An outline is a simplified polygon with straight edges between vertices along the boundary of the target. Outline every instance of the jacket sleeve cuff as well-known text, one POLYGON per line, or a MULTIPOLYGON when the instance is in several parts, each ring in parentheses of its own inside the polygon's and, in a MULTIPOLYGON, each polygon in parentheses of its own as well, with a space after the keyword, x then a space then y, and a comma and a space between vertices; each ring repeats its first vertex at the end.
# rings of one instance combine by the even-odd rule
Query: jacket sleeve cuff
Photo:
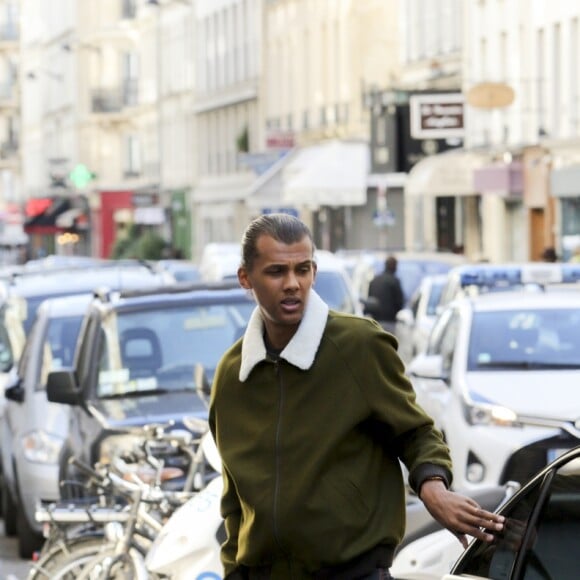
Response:
POLYGON ((434 464, 422 464, 412 471, 409 476, 409 484, 412 490, 418 495, 422 485, 426 480, 432 477, 441 477, 446 487, 449 489, 452 479, 452 475, 449 470, 442 466, 434 464))

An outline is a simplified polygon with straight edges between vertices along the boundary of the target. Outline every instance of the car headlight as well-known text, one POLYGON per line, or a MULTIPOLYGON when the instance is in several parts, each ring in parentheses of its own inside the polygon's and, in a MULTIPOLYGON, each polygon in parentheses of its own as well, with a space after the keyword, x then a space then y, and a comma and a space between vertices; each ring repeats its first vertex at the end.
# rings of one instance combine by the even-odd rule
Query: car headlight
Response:
POLYGON ((57 436, 53 435, 41 430, 36 430, 26 434, 22 438, 22 445, 25 459, 33 463, 50 464, 57 464, 61 448, 64 440, 57 436))
POLYGON ((471 425, 480 425, 513 427, 518 426, 517 414, 511 410, 505 407, 497 405, 477 403, 464 403, 464 410, 466 421, 471 425))
POLYGON ((143 440, 140 436, 125 434, 120 434, 118 435, 113 435, 104 439, 100 444, 98 462, 102 464, 109 464, 114 457, 130 454, 143 444, 143 440))

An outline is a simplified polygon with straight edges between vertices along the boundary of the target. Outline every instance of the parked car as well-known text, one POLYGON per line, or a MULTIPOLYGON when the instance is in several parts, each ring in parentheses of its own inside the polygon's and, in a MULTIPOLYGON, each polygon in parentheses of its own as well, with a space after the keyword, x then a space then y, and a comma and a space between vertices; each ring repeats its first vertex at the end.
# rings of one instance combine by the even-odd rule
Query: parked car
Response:
MULTIPOLYGON (((47 353, 43 352, 46 328, 42 325, 26 360, 19 364, 40 305, 47 299, 58 297, 69 297, 72 305, 74 296, 90 293, 96 288, 105 287, 117 289, 124 288, 141 288, 163 284, 174 280, 165 273, 154 272, 148 267, 135 261, 102 263, 98 265, 58 268, 44 268, 40 271, 17 275, 0 287, 2 294, 0 301, 0 431, 3 435, 0 441, 0 450, 2 470, 0 485, 2 493, 2 506, 10 513, 18 515, 5 526, 5 532, 11 534, 18 532, 21 553, 29 553, 35 539, 28 531, 34 529, 33 508, 27 503, 21 511, 20 506, 21 495, 18 481, 25 482, 17 473, 13 459, 15 452, 20 451, 19 438, 14 433, 22 427, 18 424, 21 419, 19 407, 28 408, 29 404, 40 399, 35 394, 20 400, 28 388, 42 390, 36 365, 47 353), (4 413, 9 413, 8 406, 17 417, 12 416, 10 428, 5 424, 4 413), (12 379, 11 374, 16 378, 8 397, 3 396, 5 388, 12 379), (27 521, 20 517, 24 513, 28 515, 27 521), (6 491, 10 494, 4 497, 6 491)), ((44 439, 29 439, 27 444, 49 445, 44 439)), ((56 335, 49 335, 50 340, 60 340, 56 335)), ((49 347, 59 347, 57 341, 49 347)))
MULTIPOLYGON (((203 379, 211 384, 217 363, 226 349, 242 336, 255 304, 250 294, 236 284, 227 283, 218 285, 201 284, 185 287, 181 285, 149 291, 106 294, 96 297, 89 306, 81 331, 74 366, 49 373, 47 389, 50 402, 70 405, 68 435, 59 457, 59 479, 84 481, 84 477, 67 461, 73 456, 88 464, 109 461, 112 451, 131 450, 139 439, 129 431, 146 423, 174 421, 176 428, 187 428, 183 418, 194 416, 207 417, 207 406, 197 393, 203 379)), ((165 464, 186 470, 190 458, 179 453, 165 464)), ((181 477, 170 484, 179 487, 185 481, 181 477)), ((65 495, 79 488, 62 487, 65 495)))
POLYGON ((447 281, 447 274, 428 275, 423 278, 418 288, 411 297, 406 307, 401 310, 397 315, 396 329, 395 333, 399 341, 399 353, 406 363, 410 362, 414 356, 425 349, 431 330, 440 310, 439 306, 443 289, 447 281))
POLYGON ((29 557, 42 543, 41 528, 35 521, 34 513, 38 502, 46 504, 57 500, 60 496, 58 481, 58 458, 66 433, 68 407, 47 402, 46 393, 46 379, 49 372, 72 364, 79 330, 86 309, 91 298, 89 293, 77 296, 45 300, 39 308, 17 368, 5 391, 6 405, 1 437, 2 453, 2 503, 4 519, 4 530, 7 535, 18 535, 18 546, 21 557, 29 557))
POLYGON ((578 425, 580 406, 577 390, 580 375, 580 292, 534 292, 510 291, 459 298, 444 310, 435 323, 425 352, 413 359, 408 369, 419 402, 442 431, 449 446, 454 466, 454 484, 456 488, 467 490, 483 485, 502 484, 510 480, 524 482, 559 453, 576 445, 580 436, 578 425))

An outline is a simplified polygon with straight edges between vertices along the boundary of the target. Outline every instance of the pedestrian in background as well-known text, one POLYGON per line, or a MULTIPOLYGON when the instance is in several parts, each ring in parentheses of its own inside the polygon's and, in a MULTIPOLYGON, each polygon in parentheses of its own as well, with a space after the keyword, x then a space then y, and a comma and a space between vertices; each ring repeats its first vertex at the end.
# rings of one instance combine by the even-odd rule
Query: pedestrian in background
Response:
POLYGON ((365 308, 364 313, 371 316, 386 330, 395 335, 396 321, 396 315, 403 308, 404 302, 404 296, 399 278, 396 275, 398 264, 397 260, 394 256, 390 256, 385 260, 384 270, 382 273, 374 277, 369 286, 368 299, 365 308))
POLYGON ((548 262, 552 263, 558 261, 558 257, 556 252, 554 248, 552 247, 546 247, 543 252, 542 255, 542 259, 544 262, 548 262))
POLYGON ((257 303, 245 333, 221 358, 214 378, 210 408, 210 426, 223 462, 224 491, 221 506, 227 536, 221 552, 226 579, 327 579, 338 580, 390 578, 388 569, 405 530, 406 490, 399 459, 409 470, 409 483, 437 521, 457 535, 465 547, 467 534, 490 542, 504 519, 482 509, 474 500, 448 490, 452 480, 451 462, 448 449, 432 421, 415 402, 415 395, 396 349, 396 339, 371 319, 331 311, 316 292, 316 266, 311 232, 299 219, 285 214, 262 215, 249 224, 242 239, 242 260, 238 275, 241 286, 253 292, 257 303))

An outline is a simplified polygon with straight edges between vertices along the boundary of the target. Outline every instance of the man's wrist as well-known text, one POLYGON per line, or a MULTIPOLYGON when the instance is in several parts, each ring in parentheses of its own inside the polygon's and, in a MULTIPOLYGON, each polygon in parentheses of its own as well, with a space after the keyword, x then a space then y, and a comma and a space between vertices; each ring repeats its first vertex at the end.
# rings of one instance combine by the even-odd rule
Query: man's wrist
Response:
POLYGON ((419 499, 420 498, 423 490, 423 487, 426 483, 431 482, 441 482, 447 490, 448 486, 446 479, 442 476, 438 475, 433 475, 425 478, 421 483, 418 492, 419 499))

